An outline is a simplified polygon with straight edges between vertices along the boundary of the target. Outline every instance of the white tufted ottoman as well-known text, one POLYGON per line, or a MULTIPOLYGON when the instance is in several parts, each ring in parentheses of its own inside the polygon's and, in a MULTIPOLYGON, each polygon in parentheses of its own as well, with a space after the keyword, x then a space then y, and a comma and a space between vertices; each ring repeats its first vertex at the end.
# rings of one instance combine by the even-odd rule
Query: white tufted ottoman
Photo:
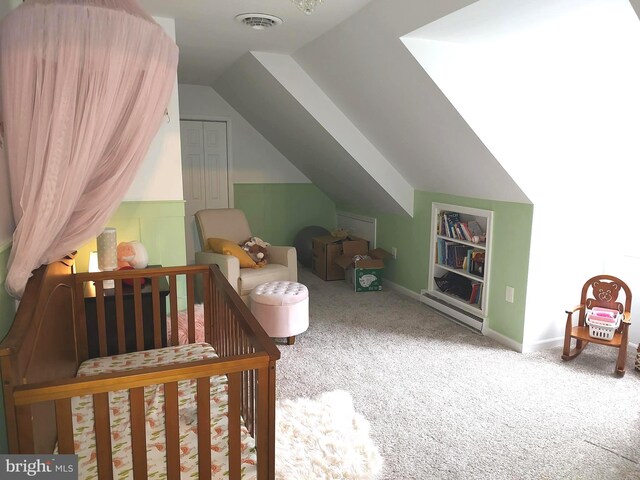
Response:
POLYGON ((309 296, 307 287, 300 283, 285 281, 276 281, 259 285, 253 289, 250 295, 251 311, 270 337, 287 338, 287 344, 292 345, 295 341, 295 336, 307 330, 309 323, 309 296))

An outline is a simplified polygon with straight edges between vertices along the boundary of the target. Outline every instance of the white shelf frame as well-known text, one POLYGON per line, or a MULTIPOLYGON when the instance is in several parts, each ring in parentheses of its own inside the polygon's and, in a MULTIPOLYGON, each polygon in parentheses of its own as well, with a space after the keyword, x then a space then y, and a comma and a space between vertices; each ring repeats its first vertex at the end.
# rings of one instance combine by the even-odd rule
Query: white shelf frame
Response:
POLYGON ((491 266, 491 245, 493 234, 493 211, 455 205, 433 202, 432 207, 429 266, 427 290, 423 293, 441 301, 435 302, 424 301, 435 308, 440 309, 450 315, 450 310, 442 302, 469 313, 470 317, 466 320, 464 313, 455 317, 474 328, 478 329, 478 318, 484 320, 488 317, 489 307, 490 276, 491 266), (471 274, 461 269, 457 269, 447 266, 438 264, 436 260, 437 242, 438 238, 464 245, 485 250, 485 264, 483 277, 471 274), (464 217, 479 217, 486 220, 486 243, 476 244, 463 240, 453 238, 438 234, 438 216, 440 212, 450 212, 458 212, 464 217), (435 284, 434 276, 441 276, 446 270, 481 283, 483 287, 480 305, 472 305, 465 301, 454 296, 441 292, 435 284))

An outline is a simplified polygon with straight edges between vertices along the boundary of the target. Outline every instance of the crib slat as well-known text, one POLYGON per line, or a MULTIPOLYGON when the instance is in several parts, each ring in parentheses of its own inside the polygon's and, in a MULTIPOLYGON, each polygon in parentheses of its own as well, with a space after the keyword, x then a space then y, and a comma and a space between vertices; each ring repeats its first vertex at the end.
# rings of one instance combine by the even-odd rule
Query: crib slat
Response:
POLYGON ((137 387, 129 390, 130 411, 131 433, 131 441, 133 465, 133 473, 135 479, 147 479, 147 473, 146 428, 146 421, 144 399, 144 387, 137 387))
POLYGON ((178 382, 164 383, 165 411, 165 432, 166 450, 167 472, 167 478, 171 479, 176 478, 180 478, 180 453, 179 430, 178 390, 178 382))
POLYGON ((221 297, 220 293, 218 289, 218 285, 216 283, 216 290, 214 295, 215 301, 214 307, 215 309, 214 313, 215 343, 214 347, 219 355, 222 356, 221 333, 221 325, 222 321, 221 310, 221 297))
POLYGON ((205 320, 204 325, 205 341, 211 345, 212 345, 212 341, 211 336, 212 335, 210 318, 211 320, 211 289, 210 282, 211 278, 210 270, 208 270, 202 274, 203 291, 204 313, 204 318, 205 320))
POLYGON ((241 466, 241 446, 240 425, 241 377, 241 373, 228 374, 228 422, 229 474, 230 480, 240 480, 241 466))
POLYGON ((276 398, 275 386, 276 378, 276 361, 270 361, 267 375, 269 380, 266 388, 268 395, 267 404, 264 408, 264 412, 261 411, 261 415, 266 413, 266 420, 268 423, 268 431, 265 435, 267 438, 268 450, 266 455, 268 460, 268 478, 275 478, 275 424, 276 420, 275 416, 276 398))
POLYGON ((66 398, 55 401, 56 422, 58 438, 58 448, 60 454, 74 454, 74 441, 72 417, 71 398, 66 398))
POLYGON ((118 353, 122 354, 126 353, 125 331, 124 310, 123 294, 122 279, 115 279, 115 289, 116 311, 117 336, 118 340, 118 353))
POLYGON ((253 369, 249 371, 249 415, 248 422, 250 426, 250 432, 255 439, 255 436, 255 381, 255 370, 253 369))
POLYGON ((75 324, 77 332, 78 360, 79 363, 88 359, 88 347, 87 336, 86 315, 84 295, 84 282, 76 279, 75 292, 75 313, 76 315, 75 324))
POLYGON ((107 355, 107 337, 105 316, 104 293, 103 281, 95 281, 96 295, 95 299, 96 301, 97 319, 98 325, 99 355, 102 357, 107 355))
POLYGON ((194 304, 195 300, 194 285, 194 280, 193 275, 187 273, 187 301, 188 323, 188 339, 189 343, 195 343, 195 323, 194 304))
POLYGON ((176 275, 170 275, 169 281, 170 285, 170 294, 169 292, 170 302, 171 326, 171 345, 178 345, 178 314, 177 291, 177 284, 176 275))
POLYGON ((151 281, 152 287, 153 320, 154 338, 154 348, 162 348, 162 334, 161 330, 160 307, 159 282, 159 277, 152 277, 151 281))
POLYGON ((136 343, 136 347, 137 351, 141 351, 145 349, 144 342, 144 338, 142 305, 141 288, 140 282, 134 280, 134 303, 135 321, 136 343))
POLYGON ((19 452, 23 454, 32 454, 36 453, 35 450, 33 432, 33 421, 31 405, 26 405, 24 406, 16 406, 16 418, 18 430, 18 438, 19 452))
POLYGON ((199 479, 211 479, 211 431, 210 408, 210 377, 202 377, 197 379, 197 414, 198 436, 198 457, 199 479))
POLYGON ((108 393, 99 393, 93 395, 93 399, 94 415, 96 444, 98 471, 98 478, 113 478, 112 450, 110 426, 109 402, 108 393))
POLYGON ((268 403, 267 401, 269 393, 268 389, 269 383, 269 372, 267 368, 259 368, 258 373, 257 386, 258 390, 257 395, 257 410, 256 414, 257 420, 257 431, 255 436, 256 440, 257 454, 257 462, 258 478, 268 478, 268 415, 268 403))

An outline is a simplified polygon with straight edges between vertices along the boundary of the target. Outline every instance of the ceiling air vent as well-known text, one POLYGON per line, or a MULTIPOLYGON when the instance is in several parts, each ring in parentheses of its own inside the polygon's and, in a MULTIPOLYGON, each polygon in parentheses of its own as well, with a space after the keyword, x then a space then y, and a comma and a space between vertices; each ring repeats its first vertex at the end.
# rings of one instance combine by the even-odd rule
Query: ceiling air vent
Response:
POLYGON ((257 30, 262 30, 282 24, 284 22, 280 18, 272 15, 257 13, 248 13, 237 15, 235 18, 236 21, 257 30))

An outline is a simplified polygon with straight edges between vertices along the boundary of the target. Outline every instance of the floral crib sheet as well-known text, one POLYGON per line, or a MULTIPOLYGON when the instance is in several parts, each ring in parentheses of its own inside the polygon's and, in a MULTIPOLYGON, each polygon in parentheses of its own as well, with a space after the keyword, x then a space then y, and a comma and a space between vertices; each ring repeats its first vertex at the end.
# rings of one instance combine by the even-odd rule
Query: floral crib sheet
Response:
MULTIPOLYGON (((77 376, 85 376, 200 360, 217 357, 214 349, 206 343, 197 343, 87 360, 81 364, 77 376)), ((145 386, 145 395, 148 477, 152 479, 166 479, 164 403, 164 385, 145 386)), ((178 388, 181 478, 198 478, 196 384, 195 380, 178 381, 178 388)), ((133 479, 130 437, 131 432, 128 390, 109 392, 112 452, 114 479, 133 479)), ((211 377, 210 395, 211 401, 211 435, 212 479, 228 478, 228 446, 227 393, 228 387, 226 375, 211 377)), ((93 413, 93 400, 90 395, 72 398, 75 453, 79 461, 79 478, 89 480, 98 479, 93 413)), ((241 471, 243 479, 252 480, 257 478, 255 442, 243 424, 241 430, 241 471)))

